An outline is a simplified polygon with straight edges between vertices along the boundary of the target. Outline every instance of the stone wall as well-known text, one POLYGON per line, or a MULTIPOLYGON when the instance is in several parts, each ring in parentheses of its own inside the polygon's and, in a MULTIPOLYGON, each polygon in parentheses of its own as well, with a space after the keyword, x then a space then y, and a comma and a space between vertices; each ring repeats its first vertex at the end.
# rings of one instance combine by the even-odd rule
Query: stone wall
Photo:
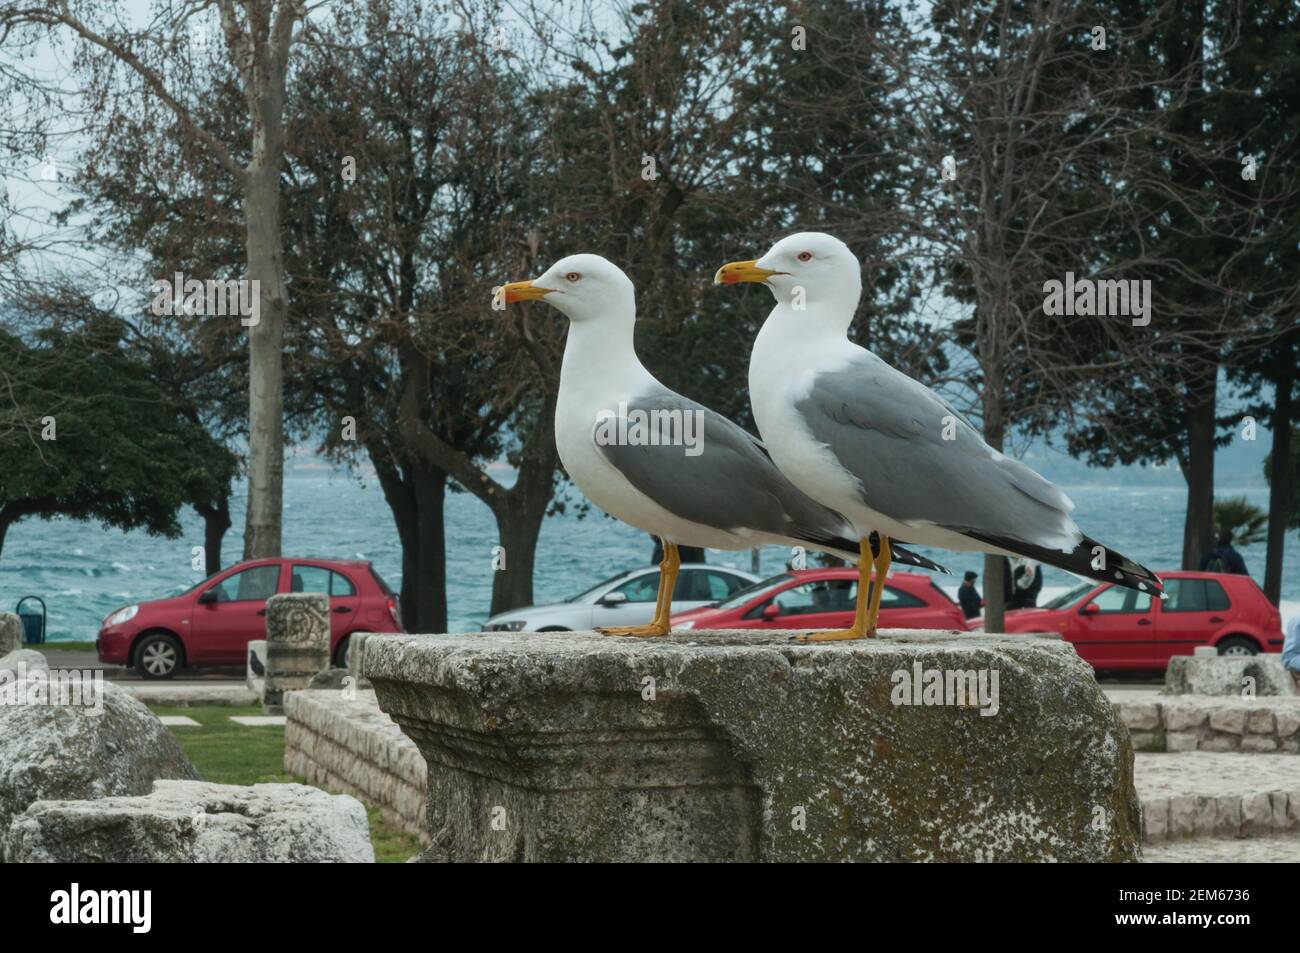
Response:
POLYGON ((419 837, 426 846, 429 841, 426 822, 427 767, 417 748, 377 706, 373 691, 303 690, 285 694, 285 770, 329 791, 350 794, 379 809, 387 822, 398 829, 419 837))
POLYGON ((1146 843, 1155 843, 1205 837, 1228 838, 1267 837, 1300 832, 1300 765, 1295 755, 1191 752, 1180 754, 1138 754, 1136 766, 1137 784, 1142 805, 1146 843))
POLYGON ((1200 696, 1169 696, 1152 693, 1134 693, 1132 700, 1115 701, 1116 711, 1130 730, 1135 750, 1151 752, 1185 752, 1190 751, 1300 754, 1300 699, 1282 696, 1253 698, 1200 696))

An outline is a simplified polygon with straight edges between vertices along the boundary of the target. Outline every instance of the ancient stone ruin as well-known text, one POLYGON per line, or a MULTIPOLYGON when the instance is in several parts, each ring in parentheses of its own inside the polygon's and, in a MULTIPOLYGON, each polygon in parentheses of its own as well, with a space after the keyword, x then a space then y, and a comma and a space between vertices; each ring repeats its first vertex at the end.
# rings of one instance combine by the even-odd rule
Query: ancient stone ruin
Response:
POLYGON ((689 632, 660 639, 619 639, 591 633, 371 636, 365 641, 364 674, 373 682, 380 705, 417 744, 428 766, 428 860, 449 861, 1125 861, 1139 858, 1141 826, 1129 736, 1086 664, 1059 640, 892 630, 871 641, 797 645, 783 632, 689 632))

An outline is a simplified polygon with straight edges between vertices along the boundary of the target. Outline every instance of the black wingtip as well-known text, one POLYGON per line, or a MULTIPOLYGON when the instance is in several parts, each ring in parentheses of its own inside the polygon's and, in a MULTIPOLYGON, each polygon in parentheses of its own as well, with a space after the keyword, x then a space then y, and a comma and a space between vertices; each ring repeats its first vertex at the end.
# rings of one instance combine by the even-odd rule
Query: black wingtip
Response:
POLYGON ((966 530, 965 535, 1009 552, 1100 582, 1108 582, 1161 596, 1165 587, 1157 574, 1091 538, 1085 537, 1072 553, 1068 553, 1044 548, 1013 539, 966 530))
MULTIPOLYGON (((950 575, 953 574, 946 567, 908 549, 904 545, 894 542, 891 538, 890 543, 892 563, 906 565, 950 575)), ((812 546, 846 556, 859 551, 859 543, 847 538, 830 538, 809 541, 812 546)), ((873 559, 879 555, 879 535, 873 532, 869 538, 873 559)))
MULTIPOLYGON (((952 575, 951 571, 944 566, 934 562, 925 557, 913 552, 900 544, 891 542, 890 547, 892 561, 943 573, 948 575, 952 575)), ((873 546, 873 551, 878 551, 878 547, 873 546)))

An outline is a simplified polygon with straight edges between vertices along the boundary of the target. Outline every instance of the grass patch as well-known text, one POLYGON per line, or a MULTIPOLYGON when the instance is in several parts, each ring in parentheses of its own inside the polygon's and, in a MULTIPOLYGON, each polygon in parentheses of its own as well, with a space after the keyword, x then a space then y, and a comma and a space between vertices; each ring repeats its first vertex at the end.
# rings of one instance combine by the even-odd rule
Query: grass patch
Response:
POLYGON ((24 645, 20 647, 41 650, 70 651, 96 651, 96 643, 92 641, 48 641, 35 645, 24 645))
POLYGON ((417 838, 389 825, 383 818, 379 810, 371 805, 365 804, 370 823, 371 837, 377 863, 402 863, 421 852, 422 848, 417 838))
MULTIPOLYGON (((302 779, 284 772, 284 728, 277 726, 242 726, 230 720, 230 716, 263 715, 261 707, 205 706, 184 707, 166 706, 151 706, 155 714, 185 716, 200 722, 199 726, 168 726, 202 778, 215 783, 246 785, 261 783, 305 783, 302 779)), ((376 808, 366 804, 372 842, 378 862, 403 862, 421 850, 418 840, 388 825, 376 808)))
POLYGON ((248 785, 257 783, 290 782, 296 780, 284 771, 284 729, 277 726, 250 727, 240 725, 230 720, 230 716, 263 715, 262 707, 206 706, 184 707, 159 706, 152 709, 157 715, 185 716, 200 722, 200 726, 168 726, 178 739, 182 748, 204 780, 225 784, 248 785))

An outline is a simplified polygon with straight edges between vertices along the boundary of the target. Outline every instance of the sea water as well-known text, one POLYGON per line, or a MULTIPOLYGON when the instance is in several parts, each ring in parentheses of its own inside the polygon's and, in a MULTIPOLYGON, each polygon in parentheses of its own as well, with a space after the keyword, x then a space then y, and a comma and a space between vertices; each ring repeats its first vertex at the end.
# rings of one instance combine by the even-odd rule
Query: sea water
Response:
MULTIPOLYGON (((181 515, 183 536, 171 540, 72 520, 25 520, 10 529, 0 561, 0 610, 11 611, 22 595, 40 595, 49 607, 48 637, 52 640, 94 640, 101 620, 116 609, 139 601, 175 595, 203 579, 192 567, 194 547, 203 545, 203 521, 188 507, 181 515)), ((401 551, 392 518, 377 484, 322 465, 292 468, 286 475, 283 538, 285 555, 369 560, 396 592, 401 584, 401 551)), ((534 595, 539 604, 567 598, 618 572, 650 563, 653 544, 648 537, 594 509, 580 517, 571 503, 568 513, 545 520, 535 566, 534 595)), ((1178 568, 1186 492, 1183 488, 1097 485, 1062 485, 1076 505, 1075 518, 1087 533, 1154 570, 1178 568)), ((469 493, 449 493, 446 506, 449 616, 450 631, 474 631, 488 617, 493 575, 493 548, 499 543, 491 511, 469 493)), ((953 592, 965 569, 984 572, 980 555, 921 550, 953 571, 951 577, 935 576, 943 587, 953 592)), ((1300 532, 1287 534, 1283 599, 1300 600, 1300 532)), ((239 560, 242 550, 243 486, 231 501, 235 525, 225 538, 223 566, 239 560)), ((789 549, 768 546, 761 551, 760 571, 764 576, 783 570, 792 556, 789 549)), ((708 562, 750 570, 750 552, 708 552, 708 562)), ((1260 543, 1241 550, 1253 578, 1262 582, 1265 550, 1260 543)), ((1243 495, 1260 508, 1267 505, 1267 488, 1219 488, 1219 497, 1243 495)), ((1044 590, 1070 586, 1076 581, 1068 573, 1047 569, 1044 590)))

